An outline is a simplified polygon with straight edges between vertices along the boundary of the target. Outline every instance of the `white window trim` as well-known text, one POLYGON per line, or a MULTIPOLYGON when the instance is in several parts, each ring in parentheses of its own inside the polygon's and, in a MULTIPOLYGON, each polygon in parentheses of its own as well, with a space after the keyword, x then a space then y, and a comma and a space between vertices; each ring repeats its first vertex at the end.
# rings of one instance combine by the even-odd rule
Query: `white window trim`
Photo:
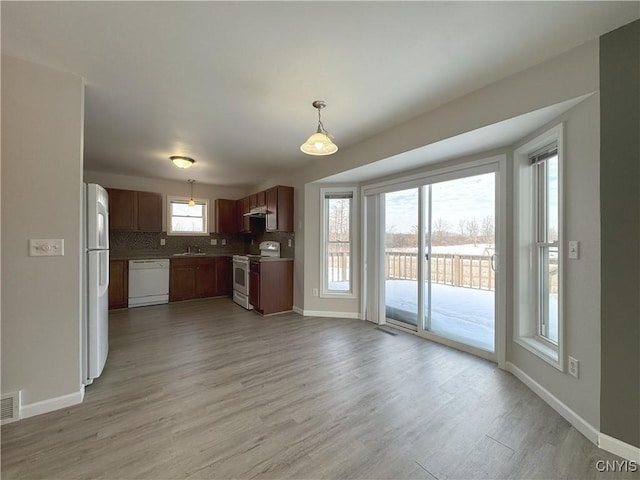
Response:
POLYGON ((328 187, 320 188, 320 287, 320 298, 330 298, 353 299, 357 298, 357 276, 355 273, 359 270, 358 257, 359 259, 358 243, 358 226, 357 222, 359 210, 359 204, 358 187, 346 186, 344 187, 328 187), (326 261, 327 255, 327 221, 326 217, 328 213, 325 206, 325 195, 333 193, 352 193, 352 201, 350 215, 350 265, 349 269, 350 277, 350 292, 343 292, 328 290, 327 267, 326 261))
POLYGON ((514 283, 513 287, 514 313, 514 342, 559 370, 564 371, 564 311, 563 304, 565 259, 564 258, 564 161, 565 157, 564 146, 564 124, 560 124, 528 142, 514 151, 514 283), (537 268, 536 253, 533 248, 536 208, 532 205, 534 184, 533 179, 533 170, 529 157, 532 153, 554 142, 558 148, 558 186, 559 190, 558 239, 558 264, 559 268, 558 287, 558 346, 554 345, 538 334, 538 297, 537 274, 531 274, 537 268))
POLYGON ((167 214, 167 236, 209 236, 209 218, 208 220, 209 212, 209 200, 201 198, 193 198, 196 204, 203 205, 204 219, 203 232, 195 232, 173 231, 172 228, 172 207, 171 209, 172 202, 187 202, 191 199, 189 197, 173 196, 167 195, 167 206, 166 210, 167 214))

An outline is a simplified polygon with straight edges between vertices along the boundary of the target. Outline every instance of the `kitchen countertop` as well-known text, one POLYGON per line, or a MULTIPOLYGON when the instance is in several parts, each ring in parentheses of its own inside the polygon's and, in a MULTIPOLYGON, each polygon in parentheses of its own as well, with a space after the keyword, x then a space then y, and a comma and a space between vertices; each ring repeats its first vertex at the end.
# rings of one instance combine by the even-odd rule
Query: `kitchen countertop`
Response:
MULTIPOLYGON (((233 254, 227 253, 217 253, 207 252, 199 254, 192 254, 188 255, 172 253, 151 253, 147 252, 141 253, 136 253, 116 252, 110 255, 110 260, 140 260, 163 259, 179 259, 183 258, 187 259, 198 258, 233 257, 233 254)), ((293 261, 295 258, 285 257, 251 257, 250 260, 260 262, 289 261, 293 261)))
POLYGON ((172 253, 129 253, 117 252, 110 255, 110 260, 135 260, 158 259, 168 259, 191 258, 201 258, 224 257, 232 258, 233 254, 223 253, 210 253, 185 255, 172 253))

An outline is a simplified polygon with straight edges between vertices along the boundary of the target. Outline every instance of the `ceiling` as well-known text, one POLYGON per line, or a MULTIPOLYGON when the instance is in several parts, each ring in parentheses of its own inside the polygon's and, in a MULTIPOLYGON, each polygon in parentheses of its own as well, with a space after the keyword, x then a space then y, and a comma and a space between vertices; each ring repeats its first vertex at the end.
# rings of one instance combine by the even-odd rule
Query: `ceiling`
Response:
POLYGON ((354 145, 375 134, 409 120, 455 98, 548 59, 640 17, 640 3, 636 2, 171 2, 1 2, 1 52, 81 75, 86 79, 85 120, 85 169, 182 181, 193 177, 200 183, 243 187, 256 184, 283 171, 303 168, 309 162, 322 161, 322 157, 307 157, 298 148, 317 127, 317 115, 311 101, 322 98, 329 105, 322 112, 323 123, 341 149, 354 145), (167 160, 171 154, 195 157, 197 163, 187 171, 178 170, 167 160))

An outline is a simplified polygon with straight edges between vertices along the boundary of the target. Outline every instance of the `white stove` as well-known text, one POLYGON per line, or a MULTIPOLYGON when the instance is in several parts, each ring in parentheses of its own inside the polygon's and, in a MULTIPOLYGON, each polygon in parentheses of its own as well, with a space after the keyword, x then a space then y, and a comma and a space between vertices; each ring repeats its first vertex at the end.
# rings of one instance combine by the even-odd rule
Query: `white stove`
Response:
POLYGON ((265 257, 280 257, 280 243, 271 241, 260 242, 260 255, 233 255, 233 301, 245 308, 250 310, 254 308, 249 301, 250 276, 249 271, 249 267, 251 260, 259 260, 265 257))

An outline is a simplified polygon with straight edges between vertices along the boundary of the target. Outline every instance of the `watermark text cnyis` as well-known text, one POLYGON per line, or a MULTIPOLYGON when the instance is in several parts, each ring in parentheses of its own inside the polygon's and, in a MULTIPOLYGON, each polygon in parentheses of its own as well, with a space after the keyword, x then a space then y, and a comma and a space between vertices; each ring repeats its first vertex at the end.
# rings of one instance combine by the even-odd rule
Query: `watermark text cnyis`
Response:
POLYGON ((625 460, 599 460, 595 463, 595 467, 598 472, 620 472, 631 473, 635 472, 640 471, 637 461, 625 460))

